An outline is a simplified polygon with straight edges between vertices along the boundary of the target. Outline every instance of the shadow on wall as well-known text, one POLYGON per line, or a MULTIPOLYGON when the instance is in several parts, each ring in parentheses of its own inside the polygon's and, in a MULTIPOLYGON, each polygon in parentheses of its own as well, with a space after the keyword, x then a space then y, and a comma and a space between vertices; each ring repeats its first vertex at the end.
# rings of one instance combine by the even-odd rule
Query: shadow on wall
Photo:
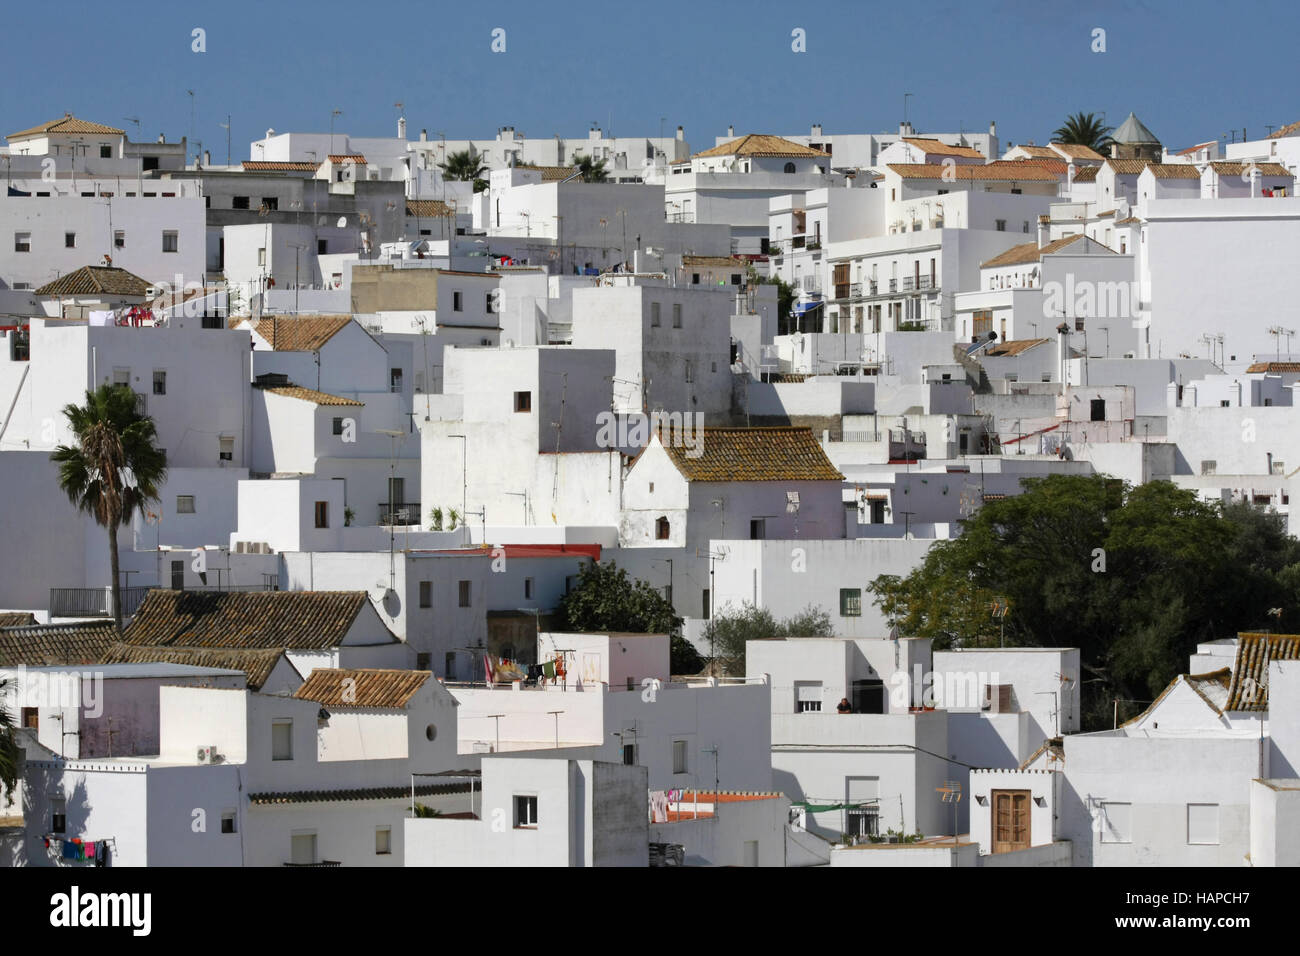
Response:
MULTIPOLYGON (((63 860, 61 841, 52 839, 48 848, 43 846, 43 836, 51 834, 53 822, 49 795, 62 791, 64 772, 49 768, 33 768, 29 767, 24 779, 24 819, 30 822, 27 831, 32 836, 26 843, 23 862, 17 865, 46 865, 60 867, 81 868, 94 865, 87 862, 63 860), (36 808, 32 803, 32 794, 42 794, 44 807, 36 808)), ((91 810, 83 775, 78 780, 71 793, 67 795, 65 805, 65 828, 60 839, 87 838, 86 825, 91 810)))

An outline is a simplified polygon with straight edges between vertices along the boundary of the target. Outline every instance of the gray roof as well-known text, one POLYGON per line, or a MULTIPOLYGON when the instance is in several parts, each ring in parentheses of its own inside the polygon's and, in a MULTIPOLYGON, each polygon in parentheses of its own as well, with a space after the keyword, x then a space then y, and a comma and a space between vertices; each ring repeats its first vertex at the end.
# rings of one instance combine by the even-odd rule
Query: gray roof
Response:
POLYGON ((124 663, 61 666, 48 666, 26 667, 27 672, 75 673, 84 676, 98 676, 104 679, 176 678, 184 677, 245 676, 243 671, 225 668, 199 666, 169 662, 153 662, 141 663, 130 662, 124 663))
POLYGON ((1134 113, 1131 112, 1125 120, 1111 136, 1114 142, 1124 144, 1157 144, 1161 143, 1150 130, 1138 119, 1134 113))

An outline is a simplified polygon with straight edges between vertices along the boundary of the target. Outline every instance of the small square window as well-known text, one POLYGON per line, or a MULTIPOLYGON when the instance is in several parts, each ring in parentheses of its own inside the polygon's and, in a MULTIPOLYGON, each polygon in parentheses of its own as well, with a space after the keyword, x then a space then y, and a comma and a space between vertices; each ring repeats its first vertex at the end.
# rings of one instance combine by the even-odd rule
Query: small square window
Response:
POLYGON ((328 239, 317 239, 317 249, 318 255, 324 255, 328 254, 328 239))
POLYGON ((518 391, 514 393, 514 408, 515 412, 531 412, 531 392, 527 391, 518 391))
POLYGON ((178 253, 178 231, 163 231, 162 238, 162 252, 167 253, 178 253))
POLYGON ((176 514, 191 514, 195 513, 195 497, 191 495, 178 495, 176 498, 176 514))
POLYGON ((125 247, 125 232, 122 230, 118 230, 114 232, 114 244, 115 248, 121 249, 125 247))
POLYGON ((65 232, 65 248, 76 248, 76 232, 65 232))
POLYGON ((112 158, 112 147, 109 145, 100 145, 100 158, 112 158))
POLYGON ((377 827, 375 833, 375 851, 376 855, 390 855, 392 852, 392 831, 391 827, 377 827))
POLYGON ((343 435, 343 417, 334 417, 332 420, 332 435, 343 435))
POLYGON ((840 616, 855 617, 862 615, 861 602, 861 589, 840 589, 840 616))
POLYGON ((232 209, 241 210, 246 210, 250 208, 250 196, 245 196, 237 195, 232 197, 232 209))
POLYGON ((31 251, 31 236, 30 232, 15 232, 14 251, 18 253, 27 253, 31 251))
POLYGON ((514 795, 514 828, 536 828, 538 824, 538 796, 514 795))
POLYGON ((221 820, 221 834, 232 834, 237 832, 236 825, 236 816, 234 811, 227 811, 222 813, 221 820))

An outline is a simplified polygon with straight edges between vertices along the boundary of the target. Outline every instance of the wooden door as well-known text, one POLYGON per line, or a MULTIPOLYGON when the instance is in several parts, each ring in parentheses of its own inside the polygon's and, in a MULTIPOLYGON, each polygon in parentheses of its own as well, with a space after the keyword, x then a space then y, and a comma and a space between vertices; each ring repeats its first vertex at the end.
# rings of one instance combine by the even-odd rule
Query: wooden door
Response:
POLYGON ((1031 843, 1030 820, 1031 795, 1030 791, 992 791, 993 815, 993 853, 1002 853, 1030 848, 1031 843))

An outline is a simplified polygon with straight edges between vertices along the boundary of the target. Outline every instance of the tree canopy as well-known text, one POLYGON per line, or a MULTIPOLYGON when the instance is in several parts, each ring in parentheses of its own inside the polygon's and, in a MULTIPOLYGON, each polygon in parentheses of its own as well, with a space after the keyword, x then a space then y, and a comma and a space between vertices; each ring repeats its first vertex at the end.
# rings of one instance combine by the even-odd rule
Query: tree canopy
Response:
POLYGON ((671 603, 647 582, 629 577, 626 569, 617 567, 615 562, 604 564, 593 562, 581 568, 577 584, 562 599, 557 609, 558 626, 569 631, 616 631, 638 633, 668 633, 671 637, 671 672, 675 674, 696 674, 702 668, 703 660, 681 633, 683 618, 676 613, 671 603))
POLYGON ((1277 518, 1248 504, 1222 505, 1200 501, 1193 492, 1161 480, 1134 487, 1105 476, 1053 476, 1023 480, 1024 494, 986 503, 965 525, 959 538, 935 543, 920 566, 907 576, 881 575, 869 587, 878 606, 906 634, 934 639, 935 647, 998 646, 1002 624, 1007 646, 1078 647, 1081 654, 1085 727, 1110 727, 1113 700, 1121 701, 1120 714, 1136 714, 1188 666, 1188 658, 1199 642, 1234 636, 1240 629, 1293 629, 1300 624, 1300 542, 1286 534, 1277 518), (1000 622, 994 613, 994 604, 1005 602, 1010 610, 1000 622))
POLYGON ((482 178, 488 168, 471 149, 447 153, 446 160, 438 165, 445 179, 456 181, 472 181, 474 192, 482 192, 488 188, 488 182, 482 178))
POLYGON ((576 169, 579 173, 582 181, 588 183, 599 183, 606 182, 608 178, 605 159, 595 160, 590 156, 582 155, 576 157, 576 169))
POLYGON ((745 670, 746 643, 751 640, 779 637, 831 637, 834 632, 829 614, 819 607, 809 605, 800 612, 779 622, 768 609, 745 602, 738 608, 727 607, 711 618, 705 628, 704 639, 714 648, 713 652, 729 674, 743 674, 745 670))
POLYGON ((1061 127, 1053 133, 1053 140, 1063 144, 1082 145, 1104 154, 1109 148, 1112 142, 1110 135, 1115 127, 1105 125, 1103 120, 1094 113, 1077 112, 1068 116, 1061 127))

